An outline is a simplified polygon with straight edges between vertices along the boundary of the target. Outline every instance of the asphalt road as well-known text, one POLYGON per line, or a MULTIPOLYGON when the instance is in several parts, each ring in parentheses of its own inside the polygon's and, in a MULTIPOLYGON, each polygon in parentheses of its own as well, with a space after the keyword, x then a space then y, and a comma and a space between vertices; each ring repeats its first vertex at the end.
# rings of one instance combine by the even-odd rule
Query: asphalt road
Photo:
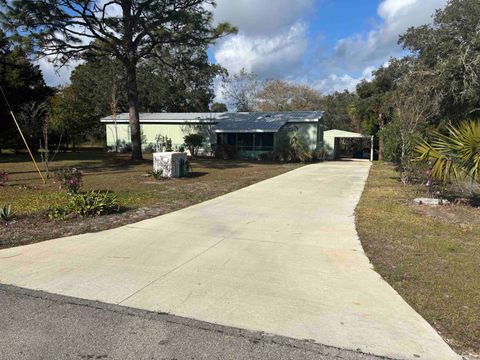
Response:
POLYGON ((303 341, 216 325, 174 316, 56 295, 4 285, 0 285, 0 356, 1 360, 40 359, 152 359, 171 360, 194 359, 244 359, 281 360, 308 359, 378 360, 383 358, 324 346, 308 341, 303 341))

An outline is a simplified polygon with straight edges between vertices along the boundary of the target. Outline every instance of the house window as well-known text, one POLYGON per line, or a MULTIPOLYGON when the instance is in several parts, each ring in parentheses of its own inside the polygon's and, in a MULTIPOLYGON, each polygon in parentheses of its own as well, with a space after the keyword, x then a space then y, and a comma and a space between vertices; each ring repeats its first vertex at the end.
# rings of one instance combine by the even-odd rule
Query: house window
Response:
POLYGON ((244 151, 269 151, 273 150, 274 144, 274 133, 218 133, 217 136, 217 143, 220 145, 230 145, 235 146, 237 150, 244 151))
POLYGON ((217 139, 217 143, 221 145, 233 145, 235 146, 237 142, 236 141, 236 134, 234 133, 219 133, 217 139))
POLYGON ((274 142, 274 134, 272 133, 256 133, 255 136, 255 150, 260 151, 269 151, 273 150, 274 142))
POLYGON ((252 133, 238 133, 237 136, 237 149, 240 150, 249 151, 254 150, 254 134, 252 133))

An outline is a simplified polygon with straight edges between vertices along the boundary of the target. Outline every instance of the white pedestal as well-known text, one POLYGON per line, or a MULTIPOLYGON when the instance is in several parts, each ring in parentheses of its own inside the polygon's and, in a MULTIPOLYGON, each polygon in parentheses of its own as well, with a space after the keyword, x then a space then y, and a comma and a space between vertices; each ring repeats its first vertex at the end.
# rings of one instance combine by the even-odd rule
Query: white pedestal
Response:
POLYGON ((187 160, 187 154, 182 152, 163 152, 159 153, 153 153, 153 171, 163 177, 168 178, 177 178, 185 175, 185 164, 187 160))

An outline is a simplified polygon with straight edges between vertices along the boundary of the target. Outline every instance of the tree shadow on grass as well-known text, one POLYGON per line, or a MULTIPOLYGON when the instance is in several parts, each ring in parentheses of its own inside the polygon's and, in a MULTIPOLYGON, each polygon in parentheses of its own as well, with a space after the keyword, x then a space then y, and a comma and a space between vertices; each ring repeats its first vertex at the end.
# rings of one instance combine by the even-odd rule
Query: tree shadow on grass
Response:
POLYGON ((186 178, 195 178, 202 177, 209 174, 208 173, 208 172, 193 171, 187 174, 186 178))

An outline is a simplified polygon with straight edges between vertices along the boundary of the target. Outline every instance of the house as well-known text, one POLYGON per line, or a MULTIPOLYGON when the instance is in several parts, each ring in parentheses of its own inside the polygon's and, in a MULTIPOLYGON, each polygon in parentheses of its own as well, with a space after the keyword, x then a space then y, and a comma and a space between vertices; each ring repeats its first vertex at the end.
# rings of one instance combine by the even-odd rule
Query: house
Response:
MULTIPOLYGON (((154 148, 159 136, 165 136, 171 139, 173 149, 180 149, 183 145, 185 135, 192 133, 200 133, 205 137, 204 152, 211 152, 212 145, 217 146, 223 145, 235 148, 237 155, 244 157, 257 157, 262 153, 269 152, 280 148, 288 139, 294 133, 298 135, 311 151, 318 150, 323 147, 323 112, 316 111, 312 112, 274 112, 264 113, 260 112, 240 113, 144 113, 140 114, 143 148, 154 148)), ((130 143, 129 115, 126 113, 110 116, 100 119, 106 127, 107 146, 113 148, 118 144, 124 146, 130 143)))

